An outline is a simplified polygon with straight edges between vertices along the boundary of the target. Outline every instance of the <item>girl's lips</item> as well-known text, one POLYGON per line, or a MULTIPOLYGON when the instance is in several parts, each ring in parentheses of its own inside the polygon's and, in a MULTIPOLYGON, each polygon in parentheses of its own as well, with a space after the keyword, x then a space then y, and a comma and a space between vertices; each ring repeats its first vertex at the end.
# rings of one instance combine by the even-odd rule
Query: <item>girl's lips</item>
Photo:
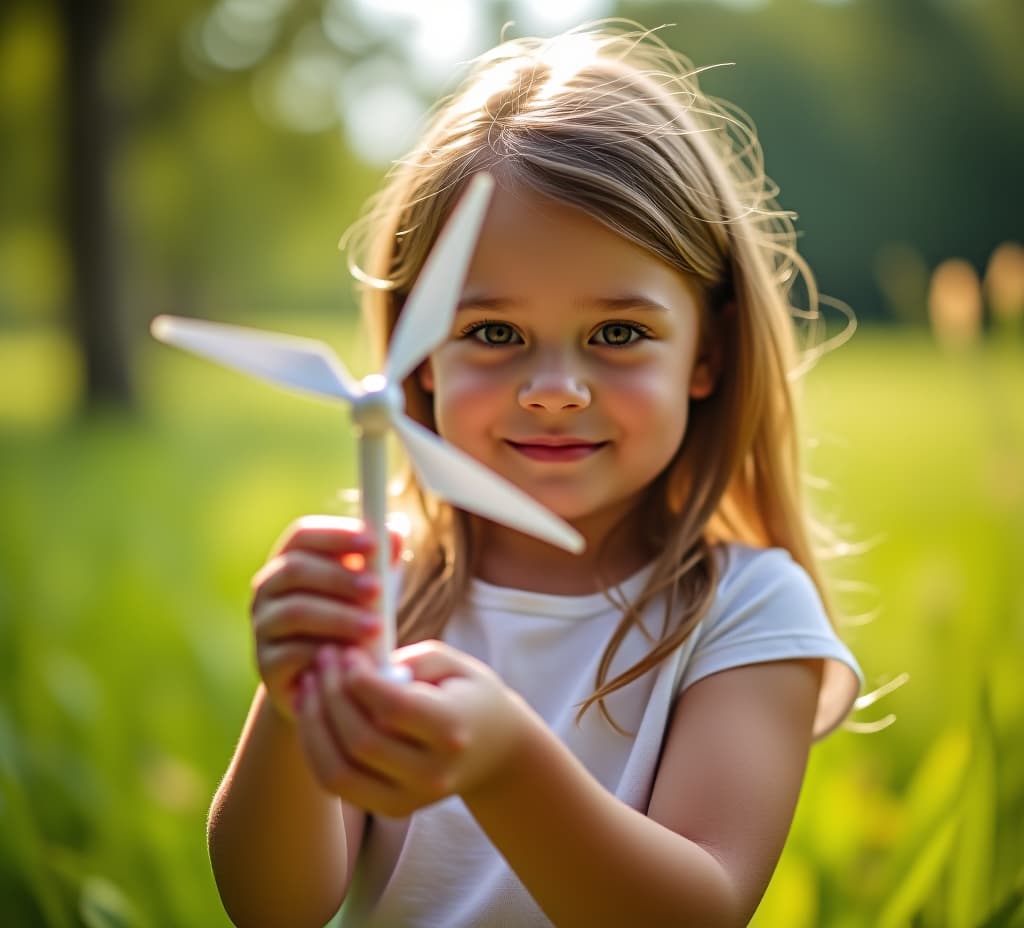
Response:
POLYGON ((583 459, 595 453, 605 446, 607 442, 591 443, 587 442, 569 443, 524 443, 508 441, 509 445, 519 453, 533 460, 551 462, 570 462, 583 459))

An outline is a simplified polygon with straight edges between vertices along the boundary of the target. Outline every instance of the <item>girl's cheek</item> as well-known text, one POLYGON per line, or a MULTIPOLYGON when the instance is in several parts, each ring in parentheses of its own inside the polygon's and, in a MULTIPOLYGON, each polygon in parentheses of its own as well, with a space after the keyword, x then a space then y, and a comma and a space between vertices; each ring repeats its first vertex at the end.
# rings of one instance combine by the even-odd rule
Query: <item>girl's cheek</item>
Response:
POLYGON ((461 367, 456 370, 441 372, 435 382, 435 404, 440 407, 467 409, 496 401, 506 390, 508 378, 495 368, 479 367, 461 367))
POLYGON ((680 397, 686 396, 685 384, 681 376, 678 381, 665 371, 626 371, 619 372, 605 372, 600 381, 604 389, 604 395, 626 404, 644 404, 637 408, 645 408, 649 405, 661 405, 667 402, 676 403, 680 397))

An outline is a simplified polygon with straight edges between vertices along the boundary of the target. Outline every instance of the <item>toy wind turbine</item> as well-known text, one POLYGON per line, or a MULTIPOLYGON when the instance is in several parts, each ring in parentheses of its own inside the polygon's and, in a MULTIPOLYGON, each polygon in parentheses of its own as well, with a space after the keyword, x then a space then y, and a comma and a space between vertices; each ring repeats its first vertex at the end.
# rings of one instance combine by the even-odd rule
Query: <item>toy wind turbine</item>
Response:
MULTIPOLYGON (((349 403, 360 440, 360 496, 364 521, 377 539, 386 539, 386 434, 393 429, 407 452, 416 475, 425 488, 454 505, 576 553, 584 549, 581 535, 525 493, 405 415, 401 384, 427 356, 448 339, 462 285, 494 184, 489 174, 476 175, 436 242, 400 315, 392 337, 384 371, 357 382, 330 348, 321 341, 171 316, 158 316, 151 325, 152 334, 159 340, 288 388, 349 403)), ((395 671, 388 658, 395 645, 395 599, 389 575, 389 544, 378 544, 373 569, 380 579, 382 632, 375 642, 375 655, 383 672, 395 671)))

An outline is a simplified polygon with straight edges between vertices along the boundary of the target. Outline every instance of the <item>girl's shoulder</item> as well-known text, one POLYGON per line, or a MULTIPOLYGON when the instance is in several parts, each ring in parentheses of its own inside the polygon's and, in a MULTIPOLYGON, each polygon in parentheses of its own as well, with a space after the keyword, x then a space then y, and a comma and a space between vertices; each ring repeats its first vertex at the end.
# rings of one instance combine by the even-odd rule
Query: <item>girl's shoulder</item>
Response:
POLYGON ((820 607, 820 597, 810 576, 802 566, 795 561, 787 549, 779 547, 762 548, 738 542, 717 544, 714 551, 719 570, 716 598, 719 602, 729 598, 765 591, 766 587, 778 591, 788 591, 794 595, 809 594, 820 607))
POLYGON ((739 543, 728 543, 715 548, 719 566, 719 577, 713 601, 702 625, 704 638, 713 637, 726 629, 742 627, 752 633, 756 628, 782 635, 795 632, 808 633, 814 632, 832 638, 835 633, 816 586, 807 571, 783 547, 761 548, 739 543))
POLYGON ((794 567, 798 566, 787 549, 780 547, 760 547, 741 542, 733 541, 716 544, 713 549, 721 567, 734 572, 754 564, 790 562, 794 567))
POLYGON ((856 658, 834 628, 811 576, 783 548, 759 548, 732 542, 715 548, 720 568, 719 582, 711 606, 698 628, 691 658, 682 674, 681 689, 711 673, 746 664, 776 660, 822 658, 826 662, 815 733, 818 738, 837 725, 850 710, 864 680, 856 658))

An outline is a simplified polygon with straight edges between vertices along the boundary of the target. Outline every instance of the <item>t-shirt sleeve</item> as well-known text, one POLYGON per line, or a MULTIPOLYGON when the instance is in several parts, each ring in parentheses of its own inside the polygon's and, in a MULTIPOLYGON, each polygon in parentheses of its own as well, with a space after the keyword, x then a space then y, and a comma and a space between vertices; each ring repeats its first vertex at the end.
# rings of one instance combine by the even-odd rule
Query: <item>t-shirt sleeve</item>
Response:
POLYGON ((841 723, 850 710, 864 680, 855 657, 834 631, 815 587, 807 573, 782 548, 760 550, 735 547, 729 553, 713 606, 698 628, 694 648, 681 677, 679 692, 710 674, 746 664, 798 658, 823 658, 825 663, 814 727, 814 738, 821 738, 841 723))

